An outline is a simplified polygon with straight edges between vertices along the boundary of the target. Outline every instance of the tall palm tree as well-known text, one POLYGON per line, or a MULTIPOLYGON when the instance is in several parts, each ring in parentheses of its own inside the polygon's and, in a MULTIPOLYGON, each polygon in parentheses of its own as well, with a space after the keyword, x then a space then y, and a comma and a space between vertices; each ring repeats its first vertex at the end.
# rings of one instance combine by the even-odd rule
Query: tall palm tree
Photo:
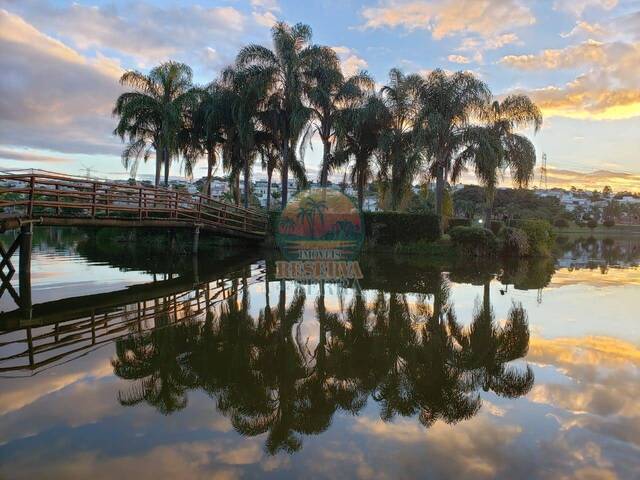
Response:
POLYGON ((310 140, 314 133, 318 135, 323 145, 323 154, 320 175, 320 183, 324 188, 327 184, 331 161, 332 150, 336 142, 336 124, 342 109, 346 108, 352 103, 362 98, 366 90, 373 88, 374 84, 373 79, 365 72, 361 72, 346 79, 343 75, 337 57, 332 49, 326 49, 322 52, 326 58, 311 71, 309 86, 306 95, 313 113, 313 120, 309 125, 302 142, 303 147, 310 140))
POLYGON ((420 166, 422 159, 422 151, 420 144, 420 96, 424 81, 418 74, 405 75, 398 69, 394 68, 389 73, 389 83, 381 88, 381 97, 387 109, 387 127, 382 130, 379 143, 381 157, 380 174, 384 184, 389 185, 391 210, 399 210, 401 202, 420 166))
POLYGON ((470 143, 475 142, 486 146, 486 140, 476 138, 482 131, 475 128, 471 122, 474 115, 481 113, 491 95, 488 86, 469 72, 459 72, 448 74, 438 68, 427 76, 421 92, 422 108, 421 116, 424 128, 423 135, 430 161, 430 174, 436 181, 436 212, 442 219, 445 184, 456 156, 470 143))
POLYGON ((127 138, 129 142, 122 155, 123 165, 135 174, 140 160, 148 160, 151 147, 156 153, 155 185, 159 185, 162 165, 164 165, 164 175, 165 185, 168 185, 169 168, 172 156, 177 154, 179 150, 178 136, 187 106, 196 102, 196 95, 192 87, 192 72, 190 67, 184 64, 170 61, 161 64, 151 70, 148 75, 135 71, 127 71, 121 76, 120 83, 125 86, 130 87, 134 90, 121 94, 117 100, 112 114, 120 117, 114 133, 123 139, 127 138))
POLYGON ((213 82, 205 88, 196 90, 197 101, 193 108, 187 110, 187 120, 182 128, 180 142, 185 163, 185 171, 191 175, 199 158, 204 155, 207 159, 207 171, 206 182, 203 192, 210 197, 213 171, 217 165, 219 151, 224 141, 224 134, 225 104, 221 84, 213 82))
POLYGON ((485 218, 485 225, 490 226, 492 218, 494 197, 499 173, 509 169, 514 184, 521 188, 526 186, 533 177, 536 160, 535 148, 529 139, 523 135, 514 131, 518 129, 533 126, 534 132, 538 131, 542 124, 542 115, 536 104, 527 95, 510 95, 500 102, 496 100, 486 106, 481 114, 487 125, 482 129, 485 136, 489 135, 492 148, 485 148, 476 144, 471 146, 471 155, 460 155, 458 165, 453 166, 456 171, 468 158, 473 164, 478 178, 485 188, 486 203, 485 218))
POLYGON ((277 115, 281 142, 280 151, 282 159, 281 181, 282 185, 282 209, 286 204, 288 197, 288 176, 291 157, 290 151, 294 151, 303 129, 311 117, 311 112, 303 103, 305 84, 308 80, 309 74, 328 54, 328 47, 322 47, 310 44, 312 35, 311 29, 308 25, 298 24, 291 26, 283 22, 278 22, 272 27, 273 51, 261 45, 253 44, 242 48, 236 58, 237 68, 249 68, 271 78, 271 96, 268 101, 272 109, 277 115))
POLYGON ((332 160, 335 166, 341 166, 354 159, 349 174, 351 182, 356 188, 357 194, 358 206, 362 211, 364 198, 364 191, 367 183, 374 175, 372 157, 378 149, 381 134, 385 126, 386 112, 385 107, 379 97, 372 95, 363 100, 357 105, 342 110, 337 122, 337 138, 336 151, 332 160))

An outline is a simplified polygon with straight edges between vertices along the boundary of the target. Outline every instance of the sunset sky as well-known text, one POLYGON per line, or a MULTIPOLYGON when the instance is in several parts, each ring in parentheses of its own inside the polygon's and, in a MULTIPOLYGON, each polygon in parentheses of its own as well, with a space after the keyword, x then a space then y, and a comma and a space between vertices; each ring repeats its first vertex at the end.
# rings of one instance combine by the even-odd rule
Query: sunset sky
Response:
MULTIPOLYGON (((365 68, 383 85, 390 67, 399 67, 407 72, 427 72, 434 68, 471 70, 487 82, 496 96, 523 91, 539 102, 545 116, 543 129, 533 138, 539 155, 546 152, 549 165, 549 185, 597 187, 609 184, 615 189, 640 190, 640 0, 559 0, 541 1, 497 0, 379 0, 360 2, 345 0, 294 1, 274 0, 187 2, 56 1, 0 0, 0 167, 5 169, 36 168, 79 174, 88 166, 96 176, 127 177, 119 158, 123 143, 111 134, 116 122, 110 112, 121 89, 117 79, 126 68, 146 71, 159 62, 170 59, 186 62, 193 67, 196 83, 209 83, 224 66, 232 62, 239 48, 248 43, 270 44, 270 27, 276 19, 311 24, 315 42, 335 47, 348 74, 365 68)), ((315 177, 321 150, 307 151, 306 165, 311 176, 315 177)), ((153 172, 150 163, 139 170, 143 175, 153 172)), ((204 165, 196 170, 197 177, 205 172, 204 165)), ((171 174, 181 175, 178 163, 171 174)))

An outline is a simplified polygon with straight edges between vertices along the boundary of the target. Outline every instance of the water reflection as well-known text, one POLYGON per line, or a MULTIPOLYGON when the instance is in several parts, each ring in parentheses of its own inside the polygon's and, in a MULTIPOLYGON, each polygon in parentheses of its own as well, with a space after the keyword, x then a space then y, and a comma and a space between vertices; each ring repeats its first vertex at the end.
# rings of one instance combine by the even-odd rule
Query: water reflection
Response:
POLYGON ((318 330, 313 340, 301 332, 307 297, 303 288, 297 286, 288 300, 285 281, 277 282, 279 293, 277 307, 270 307, 270 282, 266 279, 264 305, 255 319, 249 312, 250 298, 246 275, 231 282, 228 297, 216 308, 206 309, 204 322, 193 322, 193 315, 184 314, 182 320, 159 300, 155 301, 156 314, 154 328, 144 333, 134 332, 116 341, 116 356, 112 361, 115 375, 132 383, 117 395, 120 404, 128 407, 144 401, 166 415, 185 408, 189 390, 202 389, 214 400, 219 411, 229 418, 236 431, 249 437, 266 433, 265 448, 271 455, 281 451, 291 453, 301 449, 304 436, 325 432, 337 411, 359 414, 370 397, 378 406, 380 419, 391 422, 396 416, 417 418, 422 425, 429 427, 439 420, 452 424, 472 417, 481 407, 479 389, 512 399, 524 395, 533 387, 534 375, 529 366, 523 370, 510 366, 510 362, 526 357, 529 340, 527 315, 522 306, 514 304, 504 325, 497 326, 487 293, 467 329, 458 323, 449 294, 449 280, 440 273, 430 296, 420 295, 413 309, 405 293, 376 291, 369 301, 362 292, 355 291, 344 313, 329 311, 325 303, 325 284, 320 284, 314 307, 318 330))
MULTIPOLYGON (((359 289, 327 284, 304 285, 274 280, 272 262, 242 256, 200 263, 196 271, 186 264, 175 278, 163 260, 139 258, 131 275, 156 271, 157 280, 108 293, 54 300, 36 305, 30 323, 13 311, 0 316, 0 474, 10 477, 80 478, 96 471, 111 477, 137 470, 141 477, 188 476, 311 477, 428 477, 525 478, 602 476, 632 478, 638 470, 640 370, 640 331, 631 308, 638 294, 637 256, 615 242, 605 270, 575 261, 572 268, 553 261, 468 262, 443 266, 416 257, 369 256, 361 261, 365 277, 359 289), (544 291, 542 303, 537 303, 538 291, 544 291)), ((558 246, 569 258, 582 259, 583 247, 558 246)), ((584 255, 604 255, 609 247, 597 246, 584 255)), ((54 250, 40 247, 55 262, 54 250)))

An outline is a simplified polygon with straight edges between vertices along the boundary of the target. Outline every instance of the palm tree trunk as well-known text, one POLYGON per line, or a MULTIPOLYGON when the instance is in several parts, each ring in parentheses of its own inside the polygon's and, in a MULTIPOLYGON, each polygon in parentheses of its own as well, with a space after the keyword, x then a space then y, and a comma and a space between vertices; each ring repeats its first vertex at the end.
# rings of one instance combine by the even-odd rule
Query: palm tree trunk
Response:
POLYGON ((364 193, 364 179, 365 177, 364 172, 360 171, 357 174, 357 197, 359 210, 362 211, 363 207, 364 193))
POLYGON ((281 180, 282 184, 281 193, 282 191, 281 205, 281 209, 284 210, 288 199, 288 178, 289 156, 289 142, 287 138, 283 143, 283 147, 282 154, 283 155, 282 162, 281 180))
POLYGON ((267 167, 267 182, 268 180, 267 188, 267 192, 266 207, 268 213, 270 209, 271 189, 271 180, 273 171, 274 170, 269 167, 267 167))
POLYGON ((330 154, 331 145, 329 141, 323 140, 323 158, 321 170, 320 182, 322 187, 326 187, 328 183, 328 170, 329 166, 330 154))
POLYGON ((249 208, 250 186, 250 168, 249 156, 247 155, 245 156, 244 167, 244 204, 245 208, 249 208))
POLYGON ((210 147, 207 152, 207 183, 206 187, 205 192, 207 196, 211 196, 211 191, 212 175, 213 167, 215 163, 215 150, 210 147))
POLYGON ((491 226, 493 214, 493 201, 489 199, 487 199, 487 201, 485 211, 485 228, 490 229, 491 229, 491 226))
POLYGON ((440 227, 441 233, 443 228, 443 214, 444 192, 444 185, 445 181, 444 176, 444 169, 440 164, 437 168, 436 179, 436 212, 439 217, 440 227))
POLYGON ((240 182, 239 184, 240 177, 239 173, 236 173, 234 180, 234 202, 237 207, 240 203, 240 187, 239 189, 240 182))
POLYGON ((163 161, 163 148, 159 142, 156 146, 156 160, 155 183, 156 189, 160 184, 161 172, 163 161))
POLYGON ((164 171, 164 183, 165 187, 168 187, 169 181, 169 153, 168 149, 165 145, 163 148, 164 166, 165 170, 164 171))

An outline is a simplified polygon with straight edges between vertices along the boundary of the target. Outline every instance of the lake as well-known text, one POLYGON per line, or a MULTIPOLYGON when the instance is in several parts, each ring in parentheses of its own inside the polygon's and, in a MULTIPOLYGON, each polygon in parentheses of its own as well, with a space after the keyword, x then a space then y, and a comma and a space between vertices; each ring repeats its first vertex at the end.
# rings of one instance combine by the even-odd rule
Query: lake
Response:
POLYGON ((445 264, 418 256, 368 253, 359 259, 363 277, 357 282, 300 283, 275 279, 274 252, 227 249, 225 254, 201 252, 196 261, 178 244, 172 256, 161 244, 152 249, 124 242, 103 244, 99 235, 66 229, 35 228, 32 273, 32 310, 20 310, 6 291, 0 300, 0 478, 253 478, 640 478, 640 325, 637 308, 640 295, 640 238, 559 238, 553 259, 509 260, 458 260, 445 264))

